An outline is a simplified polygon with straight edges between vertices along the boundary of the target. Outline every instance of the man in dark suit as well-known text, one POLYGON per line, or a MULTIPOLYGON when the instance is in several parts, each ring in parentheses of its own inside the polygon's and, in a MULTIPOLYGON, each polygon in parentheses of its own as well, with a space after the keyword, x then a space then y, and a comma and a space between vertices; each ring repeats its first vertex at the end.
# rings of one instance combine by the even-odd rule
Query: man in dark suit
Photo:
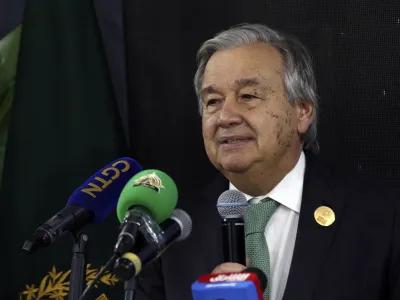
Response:
POLYGON ((195 77, 195 86, 202 116, 204 145, 210 161, 223 176, 217 176, 200 194, 197 190, 191 195, 181 195, 181 198, 193 198, 199 204, 195 207, 185 207, 185 202, 181 200, 182 206, 191 215, 194 228, 189 239, 170 248, 161 258, 150 265, 140 274, 137 300, 182 300, 191 299, 191 284, 202 274, 213 272, 241 272, 246 266, 223 261, 220 218, 215 207, 218 196, 227 189, 238 189, 246 195, 253 212, 264 212, 260 215, 245 215, 247 229, 253 221, 263 222, 261 240, 253 241, 251 232, 246 232, 246 250, 250 264, 262 268, 268 278, 268 286, 264 295, 267 300, 277 300, 400 299, 400 213, 397 195, 382 187, 357 178, 353 178, 320 163, 318 158, 317 127, 317 114, 318 106, 315 81, 310 55, 298 40, 261 25, 241 25, 221 33, 204 43, 198 53, 198 70, 195 77))

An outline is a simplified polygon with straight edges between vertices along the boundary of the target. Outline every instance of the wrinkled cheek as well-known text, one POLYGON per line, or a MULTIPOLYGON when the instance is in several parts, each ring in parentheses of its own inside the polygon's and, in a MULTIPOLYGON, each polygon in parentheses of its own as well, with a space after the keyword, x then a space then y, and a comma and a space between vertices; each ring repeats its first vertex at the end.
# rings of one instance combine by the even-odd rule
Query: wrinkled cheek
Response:
POLYGON ((217 150, 214 144, 210 142, 206 142, 205 140, 205 150, 208 157, 211 163, 212 161, 213 165, 218 160, 217 156, 218 156, 217 150))
POLYGON ((278 122, 275 127, 274 130, 274 136, 279 146, 280 144, 280 147, 283 143, 283 130, 284 128, 282 123, 280 122, 278 122))
POLYGON ((287 128, 284 123, 281 122, 277 124, 276 131, 276 138, 278 146, 281 149, 286 149, 291 147, 289 146, 291 146, 294 134, 294 132, 292 128, 287 128))
POLYGON ((282 135, 283 130, 282 126, 280 126, 276 123, 271 124, 268 128, 264 129, 260 135, 259 139, 260 143, 258 146, 261 147, 265 147, 266 143, 269 147, 275 145, 282 135))
POLYGON ((215 136, 216 132, 216 127, 210 118, 207 118, 203 117, 202 124, 202 132, 204 144, 207 151, 207 152, 212 151, 213 148, 215 148, 214 143, 215 136))

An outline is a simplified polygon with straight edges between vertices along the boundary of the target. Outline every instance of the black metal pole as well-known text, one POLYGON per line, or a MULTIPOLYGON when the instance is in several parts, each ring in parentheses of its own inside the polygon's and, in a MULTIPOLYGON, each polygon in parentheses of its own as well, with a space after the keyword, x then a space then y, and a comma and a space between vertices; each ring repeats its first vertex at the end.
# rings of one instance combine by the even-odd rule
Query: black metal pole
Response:
POLYGON ((136 277, 134 275, 132 278, 124 282, 124 292, 125 290, 124 296, 124 300, 134 300, 135 298, 136 281, 136 277))
POLYGON ((68 300, 79 300, 79 299, 85 288, 86 276, 86 248, 88 237, 86 233, 80 232, 74 236, 73 254, 71 266, 70 281, 70 288, 68 298, 68 300))

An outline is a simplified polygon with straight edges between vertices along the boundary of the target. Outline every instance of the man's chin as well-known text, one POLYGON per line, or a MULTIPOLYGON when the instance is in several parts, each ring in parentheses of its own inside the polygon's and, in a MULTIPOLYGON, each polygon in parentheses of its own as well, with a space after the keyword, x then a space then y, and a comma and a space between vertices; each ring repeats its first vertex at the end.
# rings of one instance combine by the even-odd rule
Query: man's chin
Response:
POLYGON ((221 171, 224 173, 228 172, 231 173, 244 173, 249 170, 250 166, 250 164, 251 163, 238 161, 237 160, 235 161, 229 161, 223 162, 219 165, 221 166, 221 171))

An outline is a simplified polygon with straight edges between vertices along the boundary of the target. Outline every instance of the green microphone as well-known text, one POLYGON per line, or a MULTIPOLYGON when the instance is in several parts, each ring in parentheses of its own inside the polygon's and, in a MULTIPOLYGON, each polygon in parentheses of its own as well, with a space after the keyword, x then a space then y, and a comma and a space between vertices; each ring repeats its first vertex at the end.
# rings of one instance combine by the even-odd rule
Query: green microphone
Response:
POLYGON ((168 219, 175 208, 178 200, 178 193, 177 188, 173 180, 166 174, 159 170, 150 169, 140 172, 130 179, 123 189, 120 195, 117 206, 117 214, 118 218, 121 223, 121 231, 114 249, 115 254, 122 255, 131 250, 135 242, 139 229, 145 224, 156 231, 162 229, 157 225, 168 219))

